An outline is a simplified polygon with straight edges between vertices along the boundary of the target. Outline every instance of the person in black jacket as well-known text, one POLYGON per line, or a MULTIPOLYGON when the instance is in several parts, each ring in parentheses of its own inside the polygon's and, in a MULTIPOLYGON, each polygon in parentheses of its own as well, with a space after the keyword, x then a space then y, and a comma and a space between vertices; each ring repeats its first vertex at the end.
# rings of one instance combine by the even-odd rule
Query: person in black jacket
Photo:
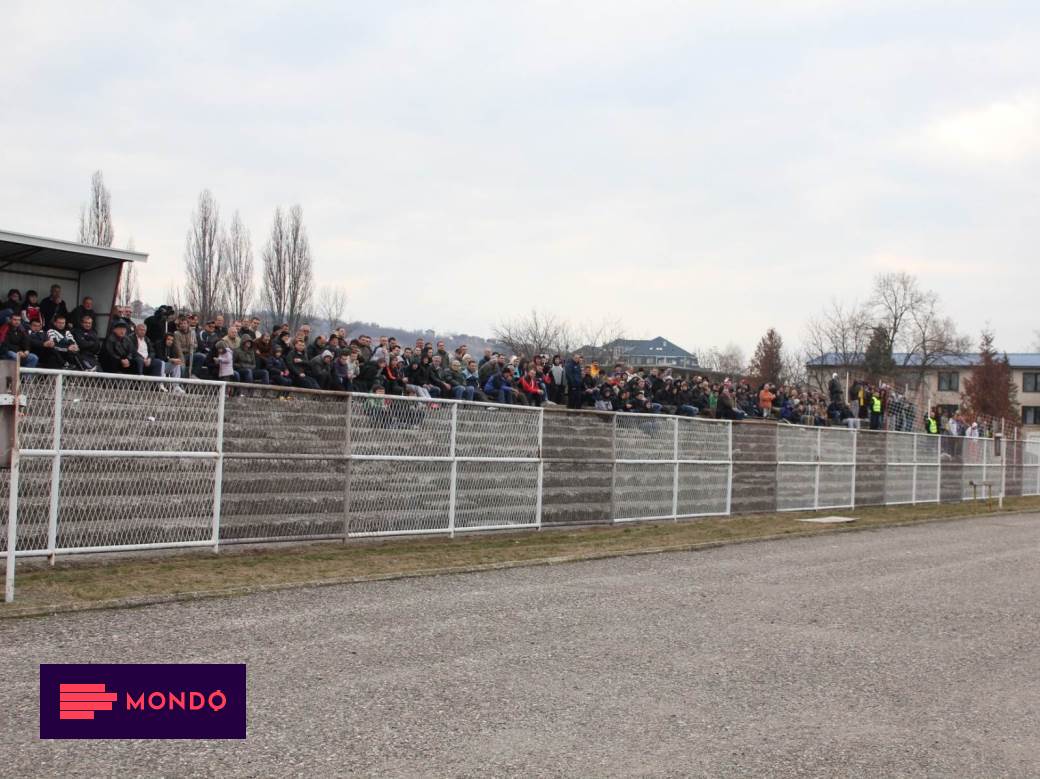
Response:
POLYGON ((363 363, 359 371, 359 375, 354 382, 354 390, 360 392, 370 392, 375 384, 380 381, 380 376, 382 371, 386 364, 386 357, 381 357, 377 360, 370 360, 363 363))
POLYGON ((409 383, 416 386, 425 388, 429 393, 431 397, 441 397, 441 388, 435 381, 433 370, 432 357, 426 350, 424 350, 419 362, 412 365, 410 369, 408 379, 409 383))
POLYGON ((272 348, 270 356, 266 360, 267 369, 270 379, 270 383, 279 386, 292 386, 292 376, 288 369, 284 359, 282 346, 276 344, 272 348))
POLYGON ((0 356, 9 360, 18 360, 22 366, 30 368, 36 367, 40 358, 32 352, 31 346, 28 336, 22 326, 22 317, 20 312, 11 314, 9 320, 2 327, 6 328, 0 347, 0 356))
POLYGON ((568 389, 568 408, 575 409, 581 408, 583 395, 583 359, 581 355, 575 354, 565 363, 565 378, 568 389))
POLYGON ((31 320, 28 336, 31 350, 39 359, 39 368, 60 369, 64 368, 64 361, 55 348, 56 344, 47 331, 43 329, 40 319, 31 320))
POLYGON ((50 296, 40 303, 40 309, 45 324, 49 327, 55 315, 60 313, 67 318, 68 312, 66 305, 61 296, 61 286, 56 284, 50 287, 50 296))
POLYGON ((73 330, 80 327, 83 316, 89 316, 93 319, 96 315, 94 308, 94 302, 92 297, 87 296, 83 298, 82 303, 73 309, 68 318, 68 322, 73 330))
POLYGON ((134 353, 134 345, 127 335, 127 324, 121 320, 117 320, 113 325, 111 332, 102 345, 100 353, 100 364, 104 372, 140 375, 143 365, 133 359, 134 353))
POLYGON ((301 337, 294 342, 292 351, 286 355, 286 364, 291 376, 294 386, 312 389, 318 389, 320 384, 307 374, 308 362, 306 351, 306 345, 301 337))
POLYGON ((101 342, 93 325, 93 316, 88 313, 83 313, 79 324, 73 328, 72 335, 79 349, 79 354, 84 370, 91 371, 97 370, 99 361, 99 354, 101 347, 101 342))
POLYGON ((153 314, 146 318, 144 322, 148 339, 155 345, 159 344, 170 329, 169 322, 175 317, 175 311, 172 306, 160 305, 153 314))

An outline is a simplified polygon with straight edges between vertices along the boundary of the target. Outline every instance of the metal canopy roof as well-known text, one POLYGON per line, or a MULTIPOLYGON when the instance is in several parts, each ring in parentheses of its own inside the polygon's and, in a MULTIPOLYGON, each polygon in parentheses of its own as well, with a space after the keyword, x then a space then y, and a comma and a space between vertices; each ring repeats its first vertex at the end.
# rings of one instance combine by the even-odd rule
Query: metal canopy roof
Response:
POLYGON ((117 262, 146 262, 148 255, 140 252, 80 244, 74 242, 28 235, 11 232, 0 231, 0 270, 13 264, 22 263, 80 271, 88 271, 117 262))

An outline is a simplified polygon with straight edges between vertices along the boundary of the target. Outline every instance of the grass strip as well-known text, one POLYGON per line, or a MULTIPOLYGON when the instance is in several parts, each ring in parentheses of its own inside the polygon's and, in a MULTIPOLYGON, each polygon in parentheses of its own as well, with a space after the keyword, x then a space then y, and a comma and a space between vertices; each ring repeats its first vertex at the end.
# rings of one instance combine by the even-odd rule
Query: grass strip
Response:
MULTIPOLYGON (((231 595, 284 588, 500 568, 715 546, 725 543, 833 533, 943 519, 964 518, 997 512, 996 501, 975 503, 931 504, 817 512, 856 517, 854 522, 838 526, 799 522, 815 512, 784 513, 702 518, 677 522, 659 522, 490 534, 467 534, 457 537, 397 538, 371 542, 316 542, 288 545, 224 546, 217 555, 205 549, 119 556, 61 557, 53 568, 43 560, 18 561, 16 601, 0 605, 0 617, 16 617, 95 608, 128 606, 173 600, 231 595)), ((1003 513, 1040 510, 1040 497, 1006 499, 1003 513)))

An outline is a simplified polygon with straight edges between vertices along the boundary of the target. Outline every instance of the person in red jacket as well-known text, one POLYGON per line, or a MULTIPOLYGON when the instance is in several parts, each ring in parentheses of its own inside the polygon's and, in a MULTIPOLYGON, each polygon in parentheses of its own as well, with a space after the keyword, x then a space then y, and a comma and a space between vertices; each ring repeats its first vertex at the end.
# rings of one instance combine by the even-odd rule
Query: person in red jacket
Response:
POLYGON ((530 367, 520 379, 520 390, 529 403, 538 406, 542 405, 546 399, 546 395, 543 384, 537 375, 537 371, 534 367, 530 367))

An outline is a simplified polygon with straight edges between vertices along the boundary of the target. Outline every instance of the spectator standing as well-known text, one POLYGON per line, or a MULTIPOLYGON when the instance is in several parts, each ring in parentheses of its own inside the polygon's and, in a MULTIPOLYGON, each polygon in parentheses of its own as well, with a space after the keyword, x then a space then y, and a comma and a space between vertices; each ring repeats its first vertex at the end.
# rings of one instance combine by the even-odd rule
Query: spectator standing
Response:
POLYGON ((761 412, 762 417, 767 418, 772 417, 773 402, 776 396, 772 390, 772 385, 765 383, 758 394, 758 406, 761 412))
POLYGON ((871 389, 869 396, 869 404, 870 426, 870 430, 881 430, 883 425, 883 402, 880 389, 871 389))
POLYGON ((565 366, 565 383, 568 389, 568 408, 575 409, 580 409, 582 405, 583 387, 583 380, 585 373, 582 368, 583 359, 580 354, 574 354, 567 362, 565 366))

